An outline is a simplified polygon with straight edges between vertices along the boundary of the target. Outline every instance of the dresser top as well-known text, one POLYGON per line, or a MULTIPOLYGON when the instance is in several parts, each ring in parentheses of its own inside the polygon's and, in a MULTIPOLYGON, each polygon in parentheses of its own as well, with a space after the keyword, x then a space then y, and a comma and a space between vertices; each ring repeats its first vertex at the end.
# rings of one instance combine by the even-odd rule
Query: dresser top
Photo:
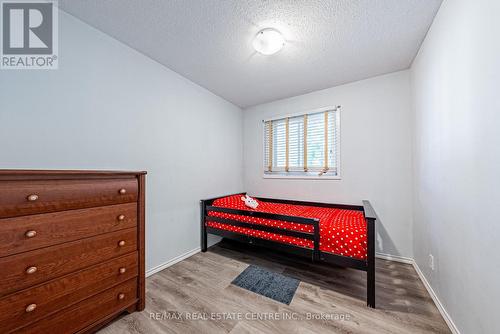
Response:
POLYGON ((0 169, 0 180, 32 179, 51 179, 94 178, 121 178, 147 174, 147 171, 122 171, 100 170, 37 170, 15 169, 0 169))

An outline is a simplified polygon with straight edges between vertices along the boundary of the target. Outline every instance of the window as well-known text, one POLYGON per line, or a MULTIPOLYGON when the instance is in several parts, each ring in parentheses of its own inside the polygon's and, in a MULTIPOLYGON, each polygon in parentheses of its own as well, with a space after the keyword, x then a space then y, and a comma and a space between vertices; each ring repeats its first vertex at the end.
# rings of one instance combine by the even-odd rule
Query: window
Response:
POLYGON ((339 143, 340 121, 340 108, 336 107, 297 116, 268 120, 264 121, 264 176, 289 177, 339 177, 339 143))

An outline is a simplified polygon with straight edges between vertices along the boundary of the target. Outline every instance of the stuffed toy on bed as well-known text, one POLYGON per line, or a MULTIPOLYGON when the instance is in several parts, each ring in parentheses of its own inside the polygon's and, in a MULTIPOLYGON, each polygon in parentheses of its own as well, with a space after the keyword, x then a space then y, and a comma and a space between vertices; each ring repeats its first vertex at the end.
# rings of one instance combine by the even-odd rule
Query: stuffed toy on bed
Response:
POLYGON ((241 200, 244 201, 246 206, 252 208, 252 209, 256 209, 258 207, 259 203, 253 198, 247 195, 246 194, 244 198, 242 195, 241 200))

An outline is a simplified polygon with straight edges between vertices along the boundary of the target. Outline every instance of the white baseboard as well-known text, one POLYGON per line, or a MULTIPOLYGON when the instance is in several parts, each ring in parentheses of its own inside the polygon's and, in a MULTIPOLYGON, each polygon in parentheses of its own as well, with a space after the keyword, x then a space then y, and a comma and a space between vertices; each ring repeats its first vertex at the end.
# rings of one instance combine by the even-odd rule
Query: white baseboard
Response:
POLYGON ((454 323, 452 319, 437 296, 416 262, 412 259, 412 264, 420 279, 423 283, 426 289, 433 300, 440 313, 444 319, 452 333, 455 334, 460 334, 460 332, 454 323))
POLYGON ((376 258, 408 264, 412 265, 417 273, 420 279, 423 283, 425 287, 435 304, 450 330, 454 334, 460 334, 460 332, 454 323, 452 319, 446 310, 434 291, 424 275, 417 264, 413 258, 411 258, 382 253, 376 253, 376 258))
POLYGON ((200 247, 199 247, 192 250, 178 256, 164 263, 154 267, 146 271, 146 277, 148 277, 171 266, 195 254, 201 251, 200 247))
POLYGON ((411 258, 400 256, 382 253, 378 253, 377 251, 376 256, 376 258, 403 263, 408 264, 413 264, 414 262, 415 261, 411 258))

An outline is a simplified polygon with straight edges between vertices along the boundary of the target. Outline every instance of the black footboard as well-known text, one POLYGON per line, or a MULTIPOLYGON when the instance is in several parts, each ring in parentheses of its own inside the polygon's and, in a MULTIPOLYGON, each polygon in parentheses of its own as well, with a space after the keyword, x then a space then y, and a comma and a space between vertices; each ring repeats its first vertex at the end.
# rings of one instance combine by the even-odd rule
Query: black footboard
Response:
POLYGON ((367 272, 367 303, 369 307, 375 308, 375 227, 376 215, 369 201, 363 201, 363 206, 296 201, 278 199, 256 198, 261 201, 335 208, 363 211, 367 225, 367 261, 320 251, 319 246, 320 238, 319 219, 284 215, 253 211, 232 209, 212 206, 215 200, 226 196, 216 198, 201 200, 200 205, 201 239, 201 252, 207 252, 207 237, 208 233, 243 242, 250 243, 298 255, 311 257, 312 261, 321 261, 365 271, 367 272), (312 240, 314 245, 313 249, 258 238, 254 238, 247 235, 221 229, 211 228, 206 225, 207 220, 233 226, 242 227, 289 236, 312 240), (282 221, 313 225, 313 232, 296 231, 236 220, 210 216, 207 214, 211 211, 282 221))

